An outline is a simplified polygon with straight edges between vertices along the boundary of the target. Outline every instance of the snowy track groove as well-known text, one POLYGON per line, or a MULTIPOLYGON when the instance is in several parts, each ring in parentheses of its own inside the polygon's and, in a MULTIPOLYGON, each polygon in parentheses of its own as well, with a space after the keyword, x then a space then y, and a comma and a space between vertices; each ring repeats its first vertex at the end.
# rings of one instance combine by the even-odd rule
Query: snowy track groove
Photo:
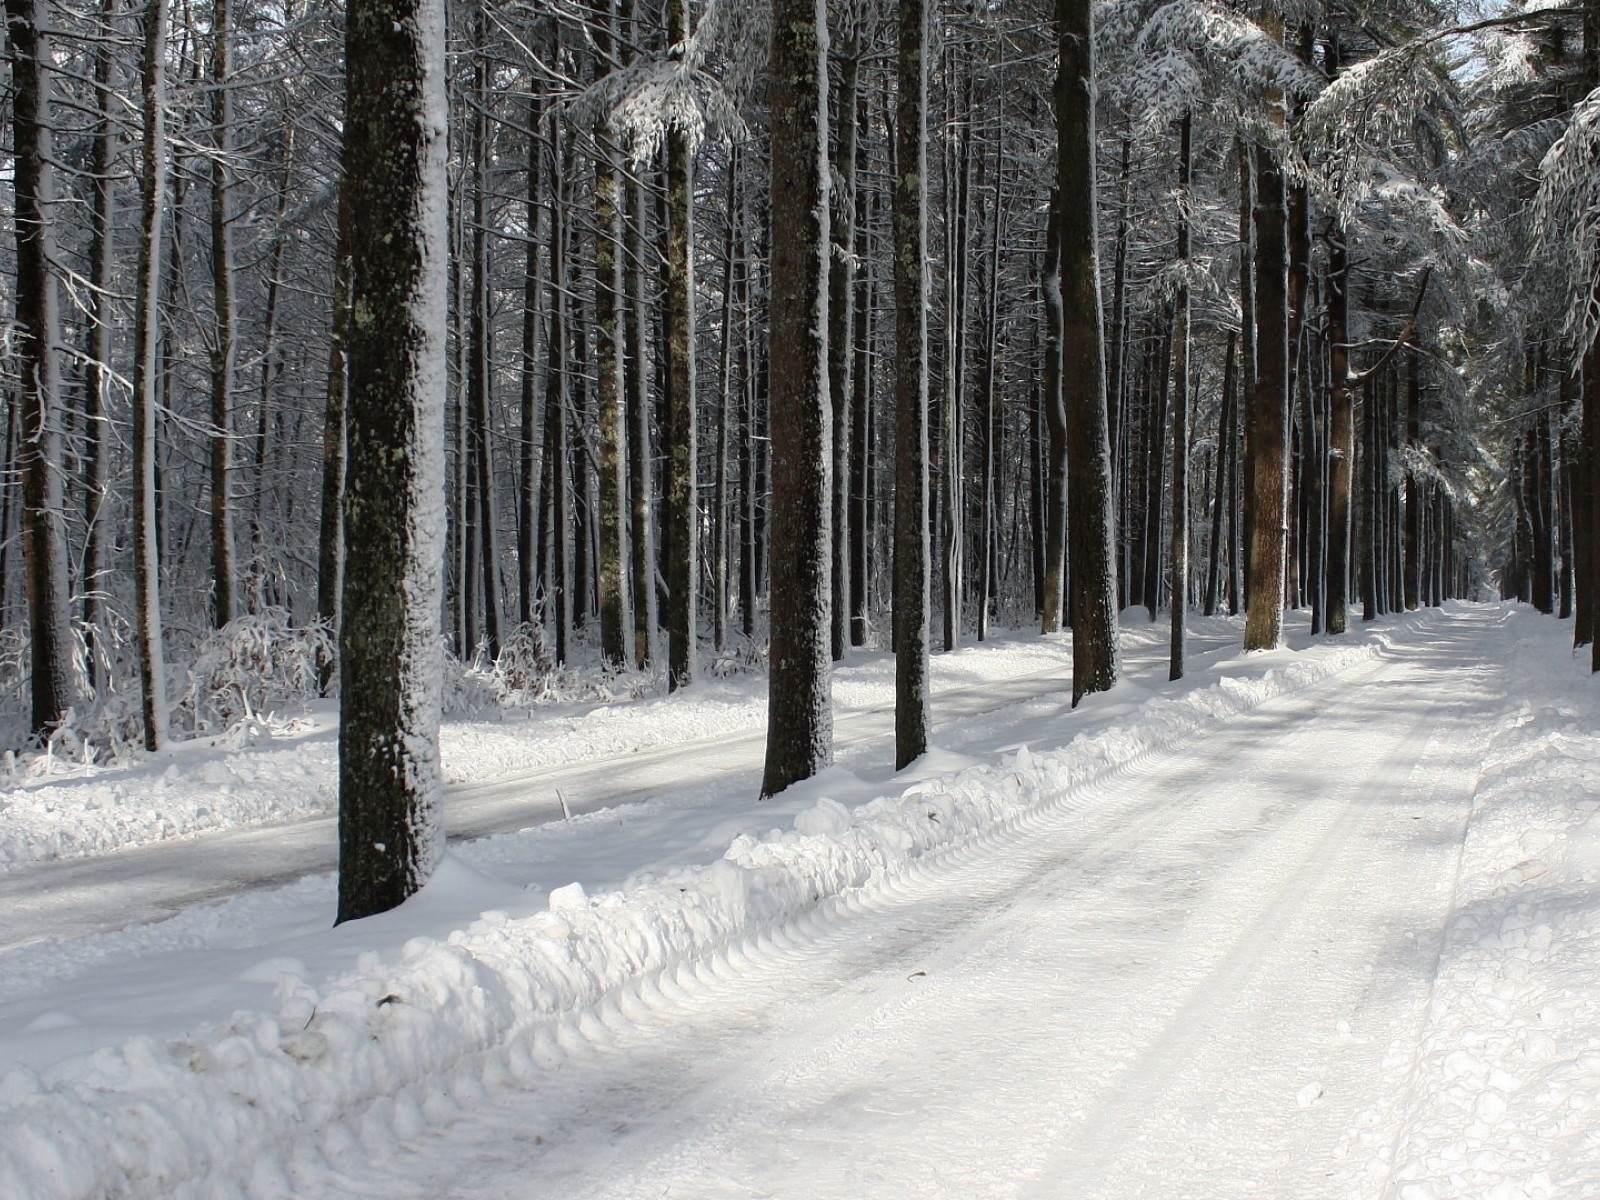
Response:
POLYGON ((440 1101, 440 1128, 394 1143, 387 1123, 371 1128, 362 1171, 327 1145, 299 1159, 292 1190, 307 1197, 807 1197, 1187 1197, 1223 1199, 1379 1196, 1386 1183, 1394 1114, 1411 1073, 1479 760, 1502 699, 1478 652, 1494 615, 1454 619, 1436 641, 1258 708, 1170 754, 1153 754, 978 840, 932 856, 900 876, 644 989, 566 1038, 549 1071, 493 1088, 482 1102, 440 1101))

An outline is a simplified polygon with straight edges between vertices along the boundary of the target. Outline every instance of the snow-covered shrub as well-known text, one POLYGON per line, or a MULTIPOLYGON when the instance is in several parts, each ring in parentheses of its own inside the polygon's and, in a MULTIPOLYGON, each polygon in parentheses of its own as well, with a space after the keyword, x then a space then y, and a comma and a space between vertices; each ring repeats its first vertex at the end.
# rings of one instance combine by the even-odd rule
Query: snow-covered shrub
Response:
POLYGON ((537 623, 523 623, 516 626, 503 641, 492 673, 503 697, 524 696, 535 699, 548 687, 554 668, 554 661, 547 644, 543 627, 537 623))
POLYGON ((319 694, 321 669, 333 659, 334 647, 325 625, 296 626, 285 608, 271 607, 239 617, 201 640, 184 692, 172 711, 173 727, 195 733, 220 732, 281 707, 302 705, 319 694))
POLYGON ((706 668, 712 677, 727 678, 765 671, 767 659, 767 646, 746 640, 737 645, 731 645, 716 653, 706 668))
POLYGON ((473 718, 500 707, 502 697, 492 674, 480 666, 464 662, 443 646, 440 651, 442 712, 444 716, 473 718))

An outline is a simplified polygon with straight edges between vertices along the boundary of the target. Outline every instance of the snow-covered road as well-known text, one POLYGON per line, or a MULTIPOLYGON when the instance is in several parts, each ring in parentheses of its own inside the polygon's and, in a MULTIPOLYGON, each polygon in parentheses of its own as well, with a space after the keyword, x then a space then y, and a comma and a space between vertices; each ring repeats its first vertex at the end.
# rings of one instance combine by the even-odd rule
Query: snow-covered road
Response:
POLYGON ((571 1038, 558 1070, 492 1090, 402 1146, 373 1147, 299 1181, 307 1196, 552 1197, 1032 1197, 1296 1198, 1381 1195, 1412 1078, 1473 789, 1504 689, 1485 651, 1504 615, 1489 608, 1438 624, 1431 639, 1257 709, 1201 738, 1143 760, 976 842, 927 860, 911 871, 653 989, 571 1038))
MULTIPOLYGON (((191 837, 132 846, 111 854, 43 862, 0 873, 0 953, 53 938, 75 938, 169 918, 191 906, 333 870, 337 862, 336 818, 330 815, 215 830, 191 837)), ((449 787, 446 809, 449 836, 457 843, 648 798, 695 805, 758 793, 765 735, 764 724, 742 727, 641 749, 600 745, 594 760, 516 771, 449 787)), ((1070 689, 1070 669, 1057 660, 1050 668, 963 684, 952 678, 936 679, 934 711, 937 744, 950 751, 994 738, 995 721, 982 719, 1005 712, 1001 725, 1016 720, 1018 705, 1040 700, 1057 709, 1070 689)), ((860 685, 835 719, 838 760, 865 774, 887 759, 892 740, 892 691, 860 685)), ((1236 631, 1210 621, 1190 643, 1194 664, 1237 649, 1236 631)), ((1166 653, 1163 638, 1146 636, 1134 642, 1128 668, 1133 674, 1155 673, 1166 653)))

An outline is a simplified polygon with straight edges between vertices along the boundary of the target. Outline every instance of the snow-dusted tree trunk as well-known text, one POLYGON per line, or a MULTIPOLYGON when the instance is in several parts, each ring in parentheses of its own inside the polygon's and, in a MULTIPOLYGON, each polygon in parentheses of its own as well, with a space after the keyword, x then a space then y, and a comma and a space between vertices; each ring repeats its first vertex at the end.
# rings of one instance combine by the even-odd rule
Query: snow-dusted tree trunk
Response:
MULTIPOLYGON (((120 0, 100 0, 100 32, 105 39, 95 52, 95 80, 98 109, 92 158, 94 199, 89 257, 90 278, 93 289, 84 381, 85 442, 84 509, 86 532, 83 579, 83 614, 89 679, 92 687, 103 682, 100 668, 101 626, 110 557, 111 530, 107 505, 110 477, 109 402, 113 376, 111 361, 114 334, 113 291, 115 284, 115 180, 112 172, 118 150, 119 136, 116 114, 119 65, 112 38, 120 24, 120 0)), ((7 535, 0 521, 0 540, 7 535)), ((0 604, 5 593, 0 586, 0 604)))
POLYGON ((55 276, 53 103, 51 73, 54 52, 46 23, 53 7, 39 0, 7 0, 6 9, 12 61, 14 188, 16 247, 16 350, 21 375, 19 464, 23 482, 23 536, 31 646, 31 727, 39 735, 63 720, 76 698, 71 662, 70 603, 58 411, 61 404, 59 298, 55 276))
POLYGON ((1354 405, 1349 369, 1348 300, 1349 275, 1348 252, 1343 228, 1336 228, 1329 242, 1327 297, 1330 392, 1329 402, 1330 422, 1330 485, 1326 566, 1325 628, 1329 634, 1344 634, 1347 629, 1347 612, 1349 593, 1352 489, 1355 458, 1354 405))
POLYGON ((524 221, 528 236, 524 256, 520 375, 520 455, 517 500, 518 620, 521 625, 531 625, 538 617, 536 597, 539 581, 538 500, 540 492, 540 469, 537 433, 540 311, 543 298, 543 278, 540 246, 544 216, 542 168, 545 141, 539 130, 543 112, 543 99, 536 84, 529 103, 524 221))
MULTIPOLYGON (((595 269, 597 408, 599 439, 600 562, 598 571, 602 654, 607 662, 620 667, 629 661, 633 631, 628 606, 626 493, 627 459, 624 362, 623 349, 624 295, 621 265, 621 219, 619 182, 613 143, 602 121, 595 131, 595 269)), ((614 0, 604 0, 594 25, 595 47, 602 71, 609 69, 614 51, 614 0)))
POLYGON ((1062 210, 1061 272, 1063 283, 1063 338, 1062 381, 1068 420, 1069 538, 1074 654, 1073 705, 1087 694, 1111 688, 1119 672, 1114 498, 1108 427, 1096 201, 1093 14, 1091 0, 1056 0, 1055 11, 1060 58, 1055 88, 1058 143, 1058 185, 1062 210))
POLYGON ((844 659, 849 646, 852 584, 852 539, 850 503, 853 369, 854 365, 855 278, 857 118, 861 48, 853 28, 840 57, 836 107, 837 148, 836 169, 840 186, 834 198, 832 238, 833 246, 829 280, 829 381, 833 412, 833 546, 832 597, 833 609, 832 654, 836 662, 844 659))
POLYGON ((1175 298, 1173 338, 1173 392, 1170 560, 1171 580, 1171 614, 1169 679, 1176 680, 1183 678, 1185 662, 1185 621, 1188 598, 1189 560, 1189 511, 1190 309, 1188 279, 1191 234, 1189 213, 1192 178, 1192 113, 1185 113, 1180 122, 1177 257, 1183 272, 1175 298))
MULTIPOLYGON (((670 440, 667 457, 668 583, 669 687, 674 690, 692 683, 696 670, 698 559, 697 430, 698 408, 696 401, 693 148, 688 130, 674 122, 666 137, 668 230, 667 239, 666 357, 670 440)), ((667 38, 675 54, 686 53, 689 34, 688 0, 666 0, 667 38)))
POLYGON ((167 0, 148 0, 143 19, 142 97, 144 113, 142 196, 142 222, 135 301, 134 434, 136 601, 141 670, 145 746, 154 751, 166 742, 167 720, 161 610, 156 468, 158 389, 160 385, 160 312, 165 198, 168 170, 168 153, 165 124, 167 0))
MULTIPOLYGON (((490 659, 499 656, 501 643, 500 564, 491 413, 493 404, 494 350, 492 311, 493 269, 490 250, 493 149, 490 106, 492 102, 489 20, 482 6, 475 17, 476 62, 475 66, 473 130, 472 289, 469 314, 470 358, 467 381, 472 472, 476 481, 477 525, 484 631, 490 659)), ((464 646, 464 653, 473 653, 474 647, 464 646)))
MULTIPOLYGON (((1286 474, 1289 349, 1289 297, 1286 181, 1274 148, 1265 144, 1255 147, 1255 305, 1256 367, 1251 409, 1255 472, 1247 484, 1253 500, 1252 548, 1247 575, 1247 620, 1243 646, 1246 651, 1276 648, 1281 642, 1284 606, 1286 535, 1286 474)), ((1276 91, 1267 98, 1271 117, 1281 128, 1284 117, 1282 94, 1276 91)), ((1281 36, 1282 18, 1267 17, 1266 26, 1274 36, 1281 36)))
MULTIPOLYGON (((337 642, 341 621, 344 551, 343 495, 346 469, 346 403, 348 388, 347 346, 351 320, 351 258, 354 220, 350 189, 341 184, 338 220, 338 243, 335 255, 330 336, 324 406, 318 569, 318 618, 337 642)), ((322 688, 325 693, 331 685, 335 663, 329 662, 323 666, 322 688)))
POLYGON ((1043 402, 1048 432, 1046 479, 1046 526, 1042 597, 1041 632, 1058 632, 1064 627, 1063 610, 1066 591, 1067 489, 1068 432, 1061 373, 1062 327, 1062 283, 1060 267, 1060 194, 1052 188, 1047 226, 1045 259, 1041 276, 1044 327, 1043 402))
POLYGON ((926 133, 928 17, 924 0, 900 0, 897 66, 898 85, 896 119, 898 176, 894 196, 894 255, 896 383, 895 520, 892 615, 896 670, 896 770, 926 753, 931 723, 929 665, 931 565, 928 462, 927 277, 927 160, 926 133))
POLYGON ((772 248, 770 319, 770 385, 774 546, 770 591, 769 718, 762 795, 772 796, 832 763, 831 657, 832 541, 832 439, 828 373, 829 176, 827 158, 827 33, 825 0, 772 0, 771 78, 772 248))
POLYGON ((210 508, 214 624, 220 628, 234 618, 237 599, 237 570, 234 532, 232 411, 237 352, 238 324, 234 266, 232 196, 233 173, 232 0, 213 0, 212 54, 210 64, 213 133, 211 235, 214 317, 211 362, 210 508))
POLYGON ((343 183, 360 218, 351 232, 353 301, 348 350, 348 469, 344 496, 347 554, 341 639, 339 922, 394 908, 426 881, 442 850, 438 740, 443 527, 443 468, 446 331, 446 164, 445 27, 442 0, 351 0, 346 11, 347 83, 343 183))
POLYGON ((630 489, 631 557, 630 568, 634 601, 634 662, 641 670, 658 660, 659 599, 656 584, 657 553, 651 428, 648 314, 646 299, 646 274, 642 267, 645 238, 646 205, 644 183, 635 181, 628 185, 628 211, 625 217, 624 260, 629 371, 627 376, 628 470, 630 489))
POLYGON ((547 617, 555 630, 555 661, 566 664, 572 647, 574 609, 570 499, 570 467, 568 443, 569 370, 567 338, 570 313, 565 168, 571 164, 571 138, 564 138, 558 110, 549 117, 552 161, 561 166, 553 178, 548 222, 551 295, 546 351, 542 492, 540 534, 547 617))

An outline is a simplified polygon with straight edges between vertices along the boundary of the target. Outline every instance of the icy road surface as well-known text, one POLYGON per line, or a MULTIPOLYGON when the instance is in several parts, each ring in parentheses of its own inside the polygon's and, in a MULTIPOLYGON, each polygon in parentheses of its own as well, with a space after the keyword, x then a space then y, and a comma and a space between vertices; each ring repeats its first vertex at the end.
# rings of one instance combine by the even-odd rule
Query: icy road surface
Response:
POLYGON ((1391 656, 1265 705, 1201 737, 1106 777, 1003 829, 698 968, 586 1023, 552 1072, 492 1089, 399 1145, 352 1146, 297 1181, 305 1197, 694 1198, 1038 1197, 1053 1200, 1123 1197, 1301 1200, 1383 1195, 1413 1076, 1473 790, 1504 690, 1495 656, 1503 611, 1460 612, 1391 656))

